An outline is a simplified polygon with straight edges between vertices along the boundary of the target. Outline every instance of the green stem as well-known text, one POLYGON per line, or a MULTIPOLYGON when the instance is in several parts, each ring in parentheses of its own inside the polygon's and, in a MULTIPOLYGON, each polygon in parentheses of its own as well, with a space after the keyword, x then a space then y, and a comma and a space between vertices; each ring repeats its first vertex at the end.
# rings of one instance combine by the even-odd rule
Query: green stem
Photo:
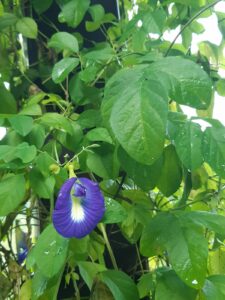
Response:
POLYGON ((112 262, 112 264, 115 270, 118 270, 118 268, 114 254, 109 241, 108 238, 105 228, 104 224, 102 223, 99 224, 99 225, 103 235, 103 237, 105 241, 108 252, 112 262))
POLYGON ((57 163, 60 164, 60 162, 58 154, 56 140, 54 143, 54 150, 57 163))
POLYGON ((136 242, 135 245, 136 250, 139 263, 142 274, 144 274, 144 270, 141 259, 139 251, 137 244, 136 242))
POLYGON ((184 167, 183 171, 184 173, 184 187, 182 196, 177 206, 179 208, 186 207, 186 204, 190 193, 192 188, 192 181, 191 172, 190 172, 184 167))
POLYGON ((175 43, 177 39, 190 24, 203 13, 207 10, 212 7, 218 3, 222 1, 223 0, 216 0, 216 1, 210 4, 209 4, 203 8, 198 12, 191 18, 188 21, 179 32, 175 37, 174 39, 170 45, 166 53, 165 52, 165 57, 168 56, 169 53, 175 43))
POLYGON ((76 280, 73 280, 73 283, 75 291, 76 300, 80 300, 81 298, 80 299, 80 294, 79 289, 77 285, 76 280))

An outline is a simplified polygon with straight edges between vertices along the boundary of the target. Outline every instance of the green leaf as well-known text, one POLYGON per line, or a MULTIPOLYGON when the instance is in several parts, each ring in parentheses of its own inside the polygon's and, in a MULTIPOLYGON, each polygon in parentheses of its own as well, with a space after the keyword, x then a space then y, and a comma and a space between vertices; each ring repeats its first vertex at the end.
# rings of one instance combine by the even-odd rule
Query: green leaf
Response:
POLYGON ((105 179, 114 178, 118 177, 119 169, 119 164, 117 159, 115 150, 113 146, 109 144, 103 144, 99 147, 94 149, 94 147, 87 155, 87 159, 86 163, 88 168, 97 175, 105 179))
POLYGON ((32 282, 30 278, 29 280, 25 281, 21 287, 20 289, 19 298, 22 300, 32 299, 31 298, 32 286, 32 282))
POLYGON ((0 113, 3 114, 15 114, 17 111, 17 106, 16 101, 13 95, 7 90, 3 84, 0 84, 0 92, 1 98, 0 113))
MULTIPOLYGON (((58 292, 60 283, 61 281, 61 276, 57 275, 51 278, 47 278, 47 277, 43 275, 39 269, 35 270, 34 275, 32 278, 32 295, 31 299, 33 300, 37 300, 41 299, 43 300, 52 299, 56 300, 58 292)), ((62 266, 61 272, 63 272, 63 268, 62 266)), ((23 300, 27 300, 29 299, 25 299, 23 300)))
POLYGON ((17 16, 11 13, 5 13, 1 16, 0 17, 0 31, 6 28, 15 24, 18 19, 17 16))
POLYGON ((77 0, 71 0, 62 6, 62 10, 59 16, 59 20, 62 22, 65 22, 70 26, 74 28, 78 26, 81 22, 84 17, 85 14, 88 9, 90 4, 90 0, 81 0, 83 1, 77 0))
POLYGON ((69 93, 72 100, 76 105, 85 105, 83 104, 98 102, 101 98, 101 91, 95 87, 92 87, 86 84, 85 83, 85 82, 80 79, 79 74, 77 74, 71 78, 69 82, 69 93))
POLYGON ((64 238, 57 233, 51 223, 41 234, 39 237, 34 249, 34 254, 36 263, 42 274, 48 278, 50 278, 58 274, 66 262, 68 246, 68 241, 70 240, 64 238))
POLYGON ((34 20, 34 19, 28 17, 24 17, 20 19, 19 19, 16 24, 16 30, 20 33, 25 37, 33 39, 36 39, 38 33, 38 29, 37 24, 34 20))
POLYGON ((35 158, 36 154, 36 148, 33 144, 32 146, 29 145, 25 142, 21 143, 16 146, 0 145, 0 160, 4 160, 7 163, 11 161, 15 160, 19 158, 25 164, 30 162, 35 158))
POLYGON ((100 273, 98 276, 103 283, 105 283, 110 290, 116 300, 138 300, 139 298, 138 291, 136 286, 130 277, 126 274, 120 271, 111 270, 107 270, 100 273))
POLYGON ((152 33, 161 34, 165 25, 166 20, 166 16, 165 12, 161 7, 153 12, 152 13, 151 9, 144 9, 146 10, 142 13, 140 13, 140 15, 139 19, 141 19, 143 24, 142 25, 143 28, 147 34, 152 33))
POLYGON ((108 197, 105 197, 105 206, 106 210, 103 218, 101 222, 105 223, 106 224, 120 223, 121 222, 127 217, 127 212, 119 202, 108 197))
POLYGON ((224 39, 225 36, 225 26, 224 21, 225 13, 223 12, 218 12, 217 10, 216 14, 218 18, 218 26, 220 31, 223 36, 224 39))
POLYGON ((65 132, 60 131, 57 135, 57 140, 66 148, 74 152, 76 152, 79 148, 83 137, 83 133, 81 128, 77 123, 73 122, 71 122, 72 130, 71 134, 69 134, 65 132))
POLYGON ((23 175, 22 174, 18 175, 11 174, 11 175, 3 177, 1 180, 0 185, 0 216, 5 216, 12 212, 16 211, 15 210, 23 200, 25 195, 25 180, 23 175))
POLYGON ((200 52, 202 56, 206 56, 208 60, 209 59, 214 63, 218 63, 219 57, 219 48, 214 44, 208 41, 204 41, 200 43, 199 43, 198 47, 200 52))
POLYGON ((212 88, 212 84, 210 79, 200 66, 193 62, 189 60, 178 57, 169 57, 162 59, 155 62, 149 67, 155 80, 159 80, 159 81, 166 89, 169 93, 171 99, 176 101, 181 104, 187 105, 199 109, 206 109, 209 105, 211 100, 212 88))
POLYGON ((101 115, 99 110, 92 109, 88 109, 86 110, 80 114, 79 118, 78 118, 77 122, 83 129, 95 127, 99 127, 101 122, 101 115))
POLYGON ((18 113, 22 115, 38 116, 42 115, 42 111, 40 105, 36 104, 31 104, 33 105, 28 105, 24 106, 22 110, 18 113))
POLYGON ((181 167, 180 162, 175 149, 173 145, 169 145, 164 149, 163 156, 163 160, 161 172, 157 184, 157 186, 160 190, 165 196, 169 196, 176 192, 180 185, 182 180, 182 171, 181 167))
POLYGON ((79 65, 79 59, 75 58, 67 57, 69 58, 64 58, 55 64, 53 68, 52 74, 52 78, 55 83, 60 83, 66 79, 70 72, 72 72, 75 67, 79 65))
POLYGON ((63 130, 71 134, 73 133, 72 129, 73 130, 71 125, 68 119, 62 115, 57 113, 45 113, 40 119, 41 124, 51 128, 52 127, 59 130, 63 130))
POLYGON ((115 300, 115 299, 112 294, 110 290, 107 286, 107 285, 100 281, 101 280, 95 279, 92 289, 91 288, 90 300, 97 300, 101 299, 108 300, 115 300))
POLYGON ((177 153, 180 159, 187 169, 192 170, 194 170, 201 166, 203 162, 202 147, 202 141, 203 133, 202 133, 200 125, 192 122, 188 121, 178 127, 178 132, 175 139, 175 145, 177 153))
POLYGON ((91 262, 85 261, 81 261, 77 263, 79 264, 78 265, 81 276, 89 288, 91 290, 94 279, 98 273, 106 270, 106 267, 103 265, 91 262))
POLYGON ((218 175, 224 178, 225 178, 225 128, 223 127, 219 128, 213 127, 209 127, 205 130, 203 138, 203 155, 206 162, 210 164, 210 165, 218 175))
POLYGON ((37 0, 32 0, 31 2, 34 9, 38 14, 41 14, 47 10, 52 4, 53 0, 47 0, 43 1, 37 0))
POLYGON ((47 152, 43 152, 39 154, 36 160, 36 165, 37 167, 44 177, 48 177, 50 174, 50 165, 55 164, 56 164, 56 162, 47 152))
POLYGON ((9 293, 12 289, 12 284, 9 278, 8 278, 4 275, 1 273, 0 274, 0 299, 2 300, 7 299, 7 297, 9 293))
POLYGON ((89 235, 88 235, 83 238, 79 239, 75 238, 71 238, 69 244, 69 259, 72 261, 76 262, 81 260, 85 260, 88 258, 90 247, 90 239, 89 235))
POLYGON ((207 264, 208 248, 207 241, 204 236, 203 225, 194 223, 194 218, 185 219, 185 213, 159 213, 155 218, 151 219, 148 225, 144 228, 141 240, 140 248, 143 255, 148 256, 161 255, 165 249, 167 252, 169 260, 173 268, 182 281, 191 287, 198 289, 198 288, 203 286, 207 269, 207 264))
POLYGON ((221 79, 217 81, 216 84, 216 89, 219 95, 221 96, 225 96, 225 79, 221 79))
POLYGON ((102 20, 105 14, 105 12, 104 7, 100 4, 97 4, 90 6, 88 10, 88 12, 89 12, 91 16, 93 21, 96 22, 98 22, 102 20))
POLYGON ((208 267, 209 274, 225 274, 225 247, 223 246, 221 246, 209 252, 208 267))
POLYGON ((43 146, 45 139, 45 132, 44 127, 38 124, 34 124, 34 125, 30 133, 26 136, 26 140, 29 144, 34 145, 38 148, 41 148, 43 146))
POLYGON ((205 284, 202 290, 205 296, 205 299, 208 300, 224 300, 225 296, 225 275, 212 275, 214 276, 209 276, 205 282, 205 284))
POLYGON ((174 1, 169 1, 172 2, 179 3, 185 5, 190 6, 188 5, 195 7, 200 7, 205 5, 205 3, 206 5, 205 0, 176 0, 174 1))
POLYGON ((156 81, 151 79, 151 75, 149 72, 149 68, 145 66, 138 66, 128 69, 124 69, 116 73, 108 82, 105 89, 105 97, 102 106, 102 114, 106 124, 110 119, 110 124, 114 134, 117 139, 126 152, 134 159, 140 163, 149 165, 158 159, 162 152, 164 143, 167 115, 168 109, 167 96, 162 86, 156 81))
POLYGON ((40 198, 49 199, 53 196, 55 183, 55 179, 53 176, 45 177, 41 174, 41 173, 37 168, 33 168, 29 174, 29 178, 31 187, 33 190, 40 198))
POLYGON ((137 285, 137 286, 139 293, 140 299, 141 299, 149 295, 150 291, 154 291, 155 290, 153 274, 151 273, 146 273, 141 276, 137 285))
POLYGON ((97 63, 105 63, 111 59, 112 59, 115 54, 115 53, 112 47, 107 43, 100 43, 96 46, 92 48, 88 51, 88 52, 84 54, 83 58, 86 60, 91 61, 97 63))
POLYGON ((195 300, 196 298, 196 294, 197 294, 196 290, 192 289, 183 283, 179 278, 174 271, 167 271, 169 272, 164 272, 160 278, 159 279, 157 283, 155 295, 155 300, 169 300, 167 299, 176 300, 195 300))
POLYGON ((79 51, 79 49, 78 42, 75 36, 67 32, 57 32, 51 37, 48 43, 48 47, 50 47, 56 49, 58 52, 66 50, 70 51, 73 53, 75 53, 79 51))
POLYGON ((121 165, 131 179, 133 179, 136 184, 141 188, 146 191, 150 191, 149 190, 154 188, 155 187, 161 173, 162 164, 162 160, 161 156, 154 164, 150 166, 142 164, 136 161, 132 158, 124 151, 122 147, 119 147, 117 152, 119 161, 120 161, 121 165))
POLYGON ((17 116, 10 117, 8 120, 14 130, 21 135, 24 136, 28 135, 32 129, 33 123, 33 119, 31 117, 20 115, 15 115, 17 116))
POLYGON ((107 129, 98 127, 100 128, 91 129, 86 135, 87 139, 90 141, 102 141, 110 144, 114 144, 113 143, 112 139, 107 129))
POLYGON ((182 215, 182 218, 187 222, 194 223, 199 226, 203 226, 225 237, 225 216, 207 212, 197 211, 191 211, 189 212, 180 212, 180 215, 182 215))

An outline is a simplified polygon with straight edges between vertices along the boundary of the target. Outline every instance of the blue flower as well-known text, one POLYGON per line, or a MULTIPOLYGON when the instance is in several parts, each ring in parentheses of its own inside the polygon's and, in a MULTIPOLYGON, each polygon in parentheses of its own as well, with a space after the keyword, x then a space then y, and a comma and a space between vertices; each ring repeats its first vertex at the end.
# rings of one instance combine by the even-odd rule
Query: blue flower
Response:
POLYGON ((27 234, 24 232, 18 227, 17 229, 16 227, 16 235, 17 253, 17 262, 21 265, 26 258, 28 253, 27 238, 27 234))
POLYGON ((17 255, 17 262, 20 264, 24 263, 23 262, 26 258, 28 253, 28 249, 25 245, 25 247, 20 247, 17 255))
POLYGON ((56 231, 64 237, 69 238, 74 237, 81 238, 89 234, 93 230, 103 217, 105 211, 104 198, 97 183, 90 180, 86 178, 72 178, 67 180, 62 186, 59 192, 54 211, 53 212, 53 223, 56 231))

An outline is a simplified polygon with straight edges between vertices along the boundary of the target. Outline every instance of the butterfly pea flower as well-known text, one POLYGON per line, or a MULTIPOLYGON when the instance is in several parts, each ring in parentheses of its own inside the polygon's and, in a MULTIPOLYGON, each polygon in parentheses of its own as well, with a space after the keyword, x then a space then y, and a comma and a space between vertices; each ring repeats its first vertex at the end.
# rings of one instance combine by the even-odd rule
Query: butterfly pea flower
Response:
POLYGON ((69 238, 75 237, 76 238, 81 238, 89 234, 96 226, 101 220, 103 216, 105 211, 104 198, 97 183, 90 180, 86 178, 78 178, 74 177, 67 180, 65 182, 62 186, 59 192, 56 203, 55 208, 53 212, 53 224, 57 232, 64 237, 69 238))
POLYGON ((16 230, 16 237, 17 255, 17 262, 20 264, 22 264, 26 258, 28 253, 27 238, 27 234, 25 233, 18 227, 16 230))
POLYGON ((20 264, 22 264, 26 258, 28 253, 28 249, 27 246, 23 246, 25 247, 20 247, 17 255, 17 262, 20 264))

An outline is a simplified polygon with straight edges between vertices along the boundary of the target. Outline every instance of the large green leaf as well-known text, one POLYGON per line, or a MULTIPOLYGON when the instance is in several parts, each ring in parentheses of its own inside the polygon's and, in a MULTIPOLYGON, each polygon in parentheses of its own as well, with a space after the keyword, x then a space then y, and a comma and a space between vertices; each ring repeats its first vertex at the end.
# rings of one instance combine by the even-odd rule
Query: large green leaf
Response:
POLYGON ((16 30, 20 33, 25 37, 33 39, 36 39, 38 33, 38 29, 37 24, 34 19, 28 17, 24 17, 20 19, 19 19, 16 24, 16 30))
POLYGON ((179 159, 176 152, 175 148, 173 145, 169 145, 164 149, 163 156, 163 160, 160 174, 159 178, 157 182, 157 186, 160 190, 165 196, 169 196, 175 192, 176 192, 180 185, 182 180, 182 170, 179 159))
POLYGON ((105 179, 114 178, 118 177, 119 171, 119 165, 114 147, 108 143, 104 143, 99 147, 94 149, 94 147, 90 153, 89 151, 87 155, 87 159, 86 163, 91 172, 93 172, 97 175, 105 179))
POLYGON ((115 299, 116 300, 138 300, 139 298, 138 291, 136 286, 130 277, 126 274, 120 271, 110 270, 109 270, 101 272, 98 277, 99 277, 101 281, 107 285, 113 295, 115 299))
POLYGON ((33 119, 31 117, 27 116, 20 115, 16 115, 16 116, 11 117, 8 119, 13 129, 18 133, 23 136, 26 136, 32 129, 33 123, 33 119))
POLYGON ((149 67, 152 73, 152 76, 156 79, 166 88, 169 93, 171 99, 181 104, 187 105, 199 109, 206 109, 209 105, 211 100, 212 88, 212 84, 210 79, 200 66, 193 62, 189 60, 178 57, 168 57, 163 59, 162 59, 155 62, 149 67))
POLYGON ((52 78, 55 83, 60 83, 66 79, 70 72, 72 72, 75 67, 78 66, 79 62, 79 60, 78 58, 66 57, 68 58, 64 58, 55 64, 53 68, 52 74, 52 78))
POLYGON ((49 278, 55 275, 61 270, 64 265, 66 261, 68 246, 68 241, 70 240, 64 238, 57 233, 52 224, 50 224, 42 233, 39 237, 34 249, 34 256, 38 267, 43 275, 49 278))
POLYGON ((0 160, 2 160, 7 163, 17 159, 19 159, 25 164, 30 162, 35 158, 36 154, 36 148, 33 144, 32 146, 29 145, 25 142, 21 143, 16 146, 0 145, 0 160))
POLYGON ((105 14, 105 12, 104 7, 100 4, 97 4, 90 6, 88 10, 88 12, 89 12, 91 16, 93 21, 96 22, 101 21, 103 18, 105 14))
MULTIPOLYGON (((32 294, 31 299, 34 300, 40 300, 38 299, 47 300, 47 299, 56 300, 57 296, 61 279, 61 275, 57 275, 51 278, 49 278, 43 275, 39 269, 35 270, 34 275, 32 278, 32 294)), ((28 300, 28 298, 24 298, 26 299, 20 299, 23 300, 28 300)), ((63 268, 62 266, 61 272, 63 273, 63 268)))
POLYGON ((188 223, 193 223, 197 225, 198 226, 203 226, 219 234, 225 238, 225 216, 207 212, 199 211, 191 211, 189 212, 180 212, 177 214, 181 215, 183 220, 188 223))
POLYGON ((105 206, 106 210, 103 218, 101 222, 107 224, 119 223, 125 220, 127 216, 126 210, 124 208, 119 202, 111 198, 105 197, 105 206))
POLYGON ((208 127, 210 128, 207 128, 204 134, 203 141, 203 155, 206 162, 210 164, 210 165, 214 170, 219 175, 224 178, 225 178, 225 129, 224 127, 218 128, 212 127, 208 127))
POLYGON ((0 16, 0 31, 6 28, 15 24, 17 20, 18 19, 16 15, 11 13, 4 13, 4 14, 0 16))
POLYGON ((190 121, 188 121, 179 126, 177 136, 176 134, 175 142, 176 150, 180 159, 187 169, 192 170, 196 169, 201 166, 202 162, 203 162, 202 147, 202 138, 203 136, 200 125, 197 124, 190 121))
POLYGON ((161 8, 154 11, 153 11, 149 8, 150 9, 145 9, 143 13, 142 11, 139 15, 138 13, 139 18, 137 19, 142 20, 142 26, 145 31, 147 34, 152 33, 161 34, 163 30, 166 20, 166 16, 165 11, 161 8))
POLYGON ((53 35, 52 36, 48 43, 48 46, 57 50, 58 51, 68 50, 72 52, 78 52, 79 48, 78 46, 78 42, 75 36, 67 32, 58 32, 53 35))
POLYGON ((155 218, 151 219, 149 223, 144 230, 141 240, 141 253, 147 256, 151 256, 162 253, 165 250, 167 250, 169 259, 175 271, 182 280, 188 285, 195 288, 200 287, 203 285, 206 273, 207 253, 207 242, 204 236, 204 228, 207 228, 219 234, 224 238, 225 236, 225 218, 224 216, 207 212, 195 211, 178 211, 180 212, 158 214, 155 218))
POLYGON ((109 133, 106 128, 102 128, 98 127, 100 128, 95 128, 89 131, 86 136, 89 141, 101 141, 106 142, 110 144, 114 144, 113 143, 112 139, 109 133))
POLYGON ((74 27, 74 28, 78 26, 82 20, 85 14, 88 9, 90 4, 90 0, 81 0, 83 1, 77 0, 71 0, 62 6, 62 10, 59 16, 59 20, 62 22, 66 22, 69 26, 74 27))
POLYGON ((0 92, 1 98, 0 113, 3 114, 12 114, 16 113, 17 109, 17 106, 16 101, 13 95, 8 91, 4 85, 0 83, 0 92))
POLYGON ((182 214, 161 213, 151 220, 144 230, 141 239, 141 253, 146 256, 153 256, 161 253, 165 250, 167 250, 170 263, 179 277, 188 285, 194 288, 202 287, 204 282, 207 269, 207 262, 208 248, 207 241, 204 236, 203 226, 200 224, 195 224, 192 219, 190 220, 185 219, 182 214))
POLYGON ((43 152, 39 154, 36 160, 36 165, 37 167, 44 177, 48 177, 50 174, 50 167, 52 164, 56 164, 56 162, 47 152, 43 152))
POLYGON ((78 261, 78 265, 80 273, 83 279, 89 288, 91 291, 91 289, 94 279, 98 273, 106 270, 106 267, 103 265, 91 262, 85 261, 80 261, 79 263, 78 261))
POLYGON ((25 195, 25 180, 23 175, 13 175, 12 173, 12 175, 2 178, 0 184, 0 216, 5 216, 10 213, 14 211, 23 200, 25 195))
POLYGON ((53 196, 55 183, 55 178, 52 176, 44 177, 40 171, 36 168, 33 168, 29 174, 29 178, 31 187, 33 190, 40 198, 49 199, 53 196))
POLYGON ((148 191, 156 186, 156 184, 159 178, 161 173, 162 164, 162 160, 161 156, 152 166, 142 164, 136 161, 132 158, 124 151, 122 147, 119 147, 117 152, 119 161, 120 161, 121 165, 127 173, 130 178, 133 179, 136 184, 141 188, 146 191, 148 191))
POLYGON ((72 128, 72 126, 67 118, 60 114, 56 113, 45 113, 40 119, 41 124, 51 128, 51 127, 56 129, 63 130, 71 134, 73 133, 72 128))
POLYGON ((30 133, 26 136, 26 140, 29 144, 34 145, 38 148, 41 148, 43 146, 45 139, 45 132, 44 127, 38 124, 34 124, 34 125, 30 133))
POLYGON ((174 271, 167 271, 169 272, 164 272, 160 278, 159 279, 157 283, 155 295, 155 300, 169 300, 167 299, 176 300, 195 300, 196 298, 197 291, 191 288, 184 284, 176 274, 174 271))
POLYGON ((52 4, 53 0, 47 0, 43 1, 35 0, 31 0, 32 5, 35 10, 38 14, 41 14, 47 10, 52 4))
POLYGON ((209 276, 205 282, 205 284, 202 290, 206 300, 224 300, 225 298, 225 275, 212 275, 214 276, 209 276))
POLYGON ((145 66, 137 66, 130 69, 125 69, 118 72, 113 76, 107 84, 105 91, 105 96, 102 107, 102 111, 103 117, 106 122, 110 121, 111 127, 117 139, 128 154, 137 161, 143 164, 152 164, 160 155, 162 153, 165 135, 167 112, 168 109, 167 96, 160 84, 150 78, 149 69, 145 66))

